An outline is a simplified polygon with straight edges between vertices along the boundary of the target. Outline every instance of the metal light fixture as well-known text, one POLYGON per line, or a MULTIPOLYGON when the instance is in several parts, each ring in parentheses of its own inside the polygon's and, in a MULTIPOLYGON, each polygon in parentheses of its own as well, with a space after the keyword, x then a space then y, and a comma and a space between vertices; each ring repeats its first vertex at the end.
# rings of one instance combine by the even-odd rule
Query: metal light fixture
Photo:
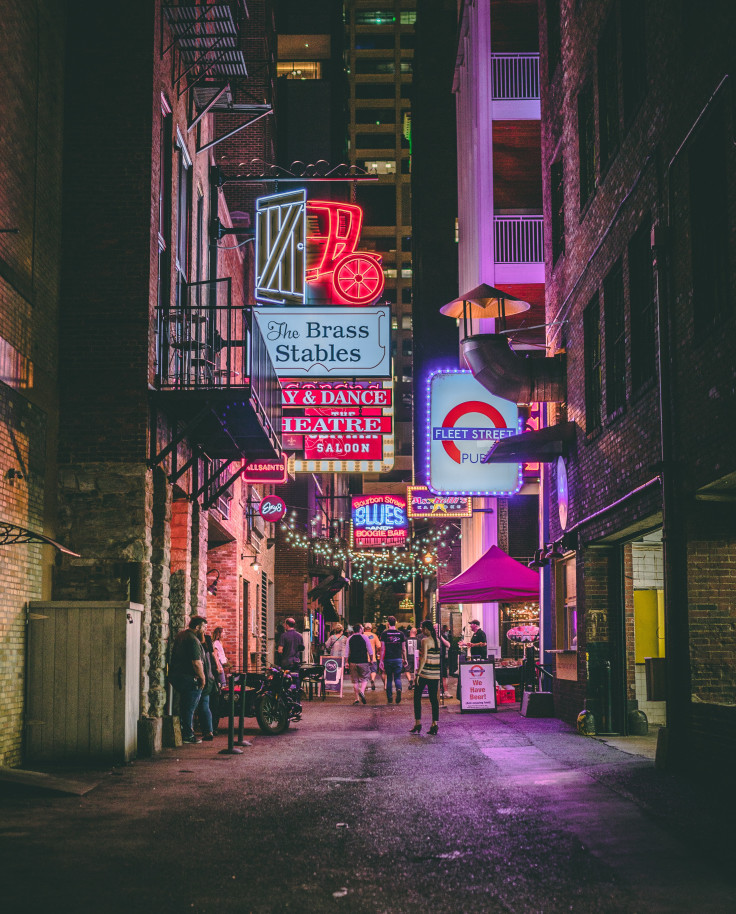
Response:
POLYGON ((548 544, 546 553, 545 554, 545 558, 552 561, 560 559, 564 557, 564 554, 562 550, 562 545, 561 541, 559 541, 548 544))
POLYGON ((260 571, 261 567, 260 563, 258 561, 257 555, 253 560, 250 566, 255 572, 256 572, 260 571))
POLYGON ((535 569, 544 567, 548 565, 549 561, 546 556, 544 547, 539 549, 535 550, 534 557, 528 564, 528 567, 535 569))

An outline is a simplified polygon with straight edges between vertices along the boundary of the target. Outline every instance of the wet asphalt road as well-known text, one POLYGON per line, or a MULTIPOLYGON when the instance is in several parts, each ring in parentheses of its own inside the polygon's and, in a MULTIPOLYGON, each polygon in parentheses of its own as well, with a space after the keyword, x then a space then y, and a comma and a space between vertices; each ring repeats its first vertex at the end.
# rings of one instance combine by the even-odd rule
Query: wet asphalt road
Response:
POLYGON ((561 721, 523 719, 513 705, 493 714, 461 714, 454 700, 442 711, 439 737, 408 735, 413 719, 410 701, 387 707, 382 690, 369 694, 368 707, 353 707, 348 700, 306 703, 304 720, 279 737, 265 737, 249 727, 245 736, 253 742, 240 756, 218 755, 226 739, 164 751, 161 757, 117 769, 84 774, 100 784, 84 797, 58 797, 6 788, 0 789, 0 856, 3 872, 3 909, 8 911, 143 912, 347 912, 361 914, 432 912, 736 912, 733 821, 728 798, 709 789, 707 782, 689 783, 654 770, 652 762, 578 735, 561 721))

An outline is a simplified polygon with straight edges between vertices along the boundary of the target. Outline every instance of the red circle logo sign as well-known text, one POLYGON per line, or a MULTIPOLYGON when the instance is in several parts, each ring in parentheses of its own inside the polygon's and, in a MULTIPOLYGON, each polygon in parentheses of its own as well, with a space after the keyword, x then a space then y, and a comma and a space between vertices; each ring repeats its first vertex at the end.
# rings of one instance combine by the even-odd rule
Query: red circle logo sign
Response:
POLYGON ((281 497, 275 495, 271 495, 262 499, 259 506, 259 513, 262 518, 269 522, 279 522, 285 515, 287 510, 285 502, 281 497))
MULTIPOLYGON (((455 426, 460 418, 471 413, 476 413, 486 416, 496 428, 507 428, 505 420, 499 411, 491 405, 482 401, 467 401, 456 406, 448 412, 442 424, 442 428, 450 428, 455 426)), ((453 441, 444 441, 443 446, 449 457, 457 463, 461 464, 461 451, 453 441)))
POLYGON ((483 676, 484 672, 484 668, 478 665, 474 665, 469 668, 469 673, 474 676, 478 677, 483 676))

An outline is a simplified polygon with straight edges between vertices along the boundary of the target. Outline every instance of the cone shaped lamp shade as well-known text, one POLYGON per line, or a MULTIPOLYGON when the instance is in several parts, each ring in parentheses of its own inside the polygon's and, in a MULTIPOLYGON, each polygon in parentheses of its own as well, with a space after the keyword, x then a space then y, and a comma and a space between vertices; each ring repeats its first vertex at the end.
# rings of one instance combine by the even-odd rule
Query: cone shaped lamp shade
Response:
POLYGON ((498 318, 503 316, 507 317, 527 311, 531 307, 529 303, 516 298, 487 284, 483 283, 461 297, 441 307, 439 313, 454 318, 462 318, 464 301, 468 303, 467 316, 474 318, 498 318))

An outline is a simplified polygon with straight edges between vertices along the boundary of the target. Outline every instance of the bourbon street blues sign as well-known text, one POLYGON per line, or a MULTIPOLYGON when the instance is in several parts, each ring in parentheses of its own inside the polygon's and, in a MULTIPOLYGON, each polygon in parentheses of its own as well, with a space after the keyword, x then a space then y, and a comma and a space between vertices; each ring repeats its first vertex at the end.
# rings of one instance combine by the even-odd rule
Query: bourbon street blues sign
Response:
POLYGON ((516 404, 491 394, 467 371, 456 370, 436 372, 429 376, 427 390, 430 421, 427 452, 429 487, 433 493, 451 495, 503 495, 516 493, 522 485, 521 465, 517 463, 484 464, 481 459, 488 451, 490 445, 519 432, 518 408, 516 404))
POLYGON ((255 308, 254 312, 278 377, 299 378, 307 377, 320 378, 391 378, 390 306, 356 308, 352 307, 326 306, 322 307, 276 308, 255 308))

